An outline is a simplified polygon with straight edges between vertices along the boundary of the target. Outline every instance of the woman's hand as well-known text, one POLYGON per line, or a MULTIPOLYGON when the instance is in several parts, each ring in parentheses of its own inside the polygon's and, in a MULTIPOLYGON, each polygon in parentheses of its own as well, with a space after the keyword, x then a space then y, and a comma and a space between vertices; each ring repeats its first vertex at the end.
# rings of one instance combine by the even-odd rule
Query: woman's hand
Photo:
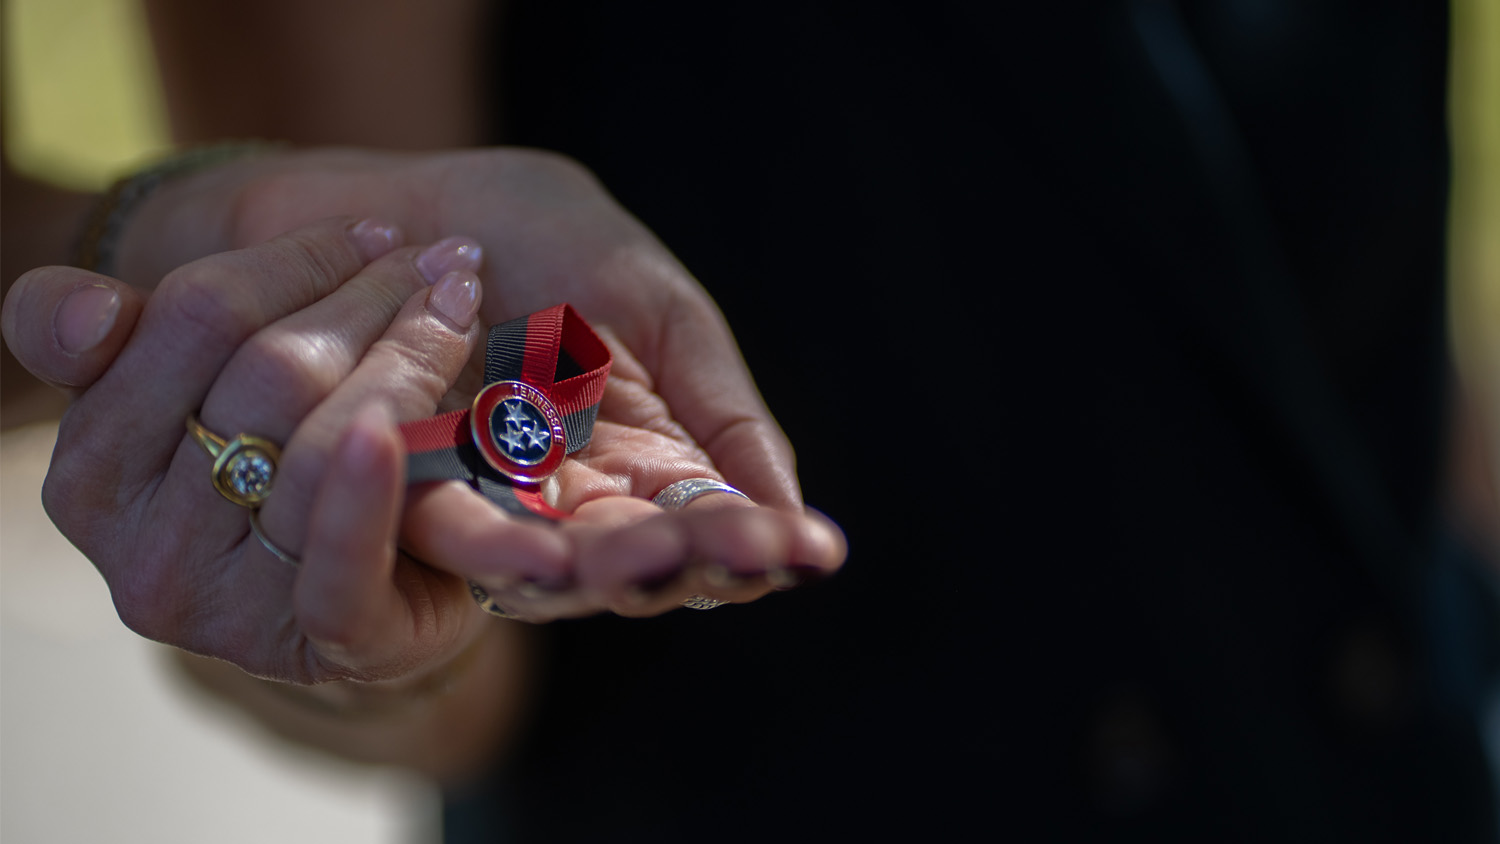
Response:
POLYGON ((802 505, 792 449, 761 400, 720 312, 701 287, 650 232, 617 204, 586 170, 564 157, 536 151, 498 148, 416 155, 338 149, 283 152, 245 160, 166 185, 137 212, 118 247, 121 278, 144 286, 191 259, 257 243, 290 229, 333 214, 393 220, 416 241, 430 242, 455 230, 473 236, 485 250, 483 319, 492 325, 562 302, 571 302, 595 326, 609 329, 639 364, 642 379, 666 406, 684 434, 700 446, 727 480, 764 506, 799 511, 802 505))
POLYGON ((559 526, 509 518, 465 486, 450 484, 415 489, 402 515, 403 450, 394 424, 431 415, 468 360, 479 330, 475 245, 448 239, 426 250, 395 248, 395 228, 323 221, 247 249, 201 260, 169 273, 148 300, 120 282, 74 269, 44 268, 22 278, 5 302, 5 338, 32 372, 79 394, 62 426, 43 498, 56 523, 102 570, 126 624, 146 636, 234 663, 256 675, 304 683, 335 679, 390 680, 424 674, 451 661, 491 624, 470 602, 465 580, 477 580, 518 615, 538 620, 610 609, 635 615, 665 611, 694 591, 733 601, 755 598, 796 572, 827 573, 843 561, 842 537, 828 523, 799 511, 752 508, 735 496, 709 496, 680 512, 665 514, 643 499, 675 479, 716 475, 716 467, 658 397, 646 369, 619 343, 594 442, 559 472, 554 498, 577 516, 559 526), (208 457, 182 426, 190 412, 224 437, 247 431, 285 444, 273 494, 258 513, 266 538, 300 559, 300 568, 286 566, 249 532, 249 514, 212 490, 208 457), (398 540, 430 565, 396 552, 398 540))
POLYGON ((665 402, 655 392, 644 368, 609 332, 601 332, 615 359, 590 445, 567 460, 544 486, 549 502, 574 516, 550 529, 567 547, 561 554, 519 556, 496 550, 517 547, 540 548, 534 521, 513 519, 460 482, 417 488, 409 501, 403 537, 414 553, 475 580, 511 615, 535 621, 608 611, 631 616, 654 615, 677 607, 689 595, 700 594, 725 602, 747 602, 775 589, 831 574, 845 556, 841 533, 818 514, 763 508, 740 496, 715 493, 694 499, 681 511, 665 513, 649 500, 671 483, 690 478, 720 478, 712 460, 673 418, 665 402), (446 514, 463 513, 461 530, 438 530, 446 514))
MULTIPOLYGON (((27 369, 77 396, 63 419, 42 499, 55 523, 101 570, 125 624, 150 638, 232 662, 259 676, 307 683, 340 677, 389 678, 453 656, 474 636, 466 595, 447 578, 416 570, 400 581, 378 556, 345 557, 330 547, 338 525, 331 474, 381 477, 366 493, 365 528, 377 544, 393 542, 401 499, 399 458, 380 444, 388 419, 427 414, 465 365, 479 335, 476 247, 458 238, 426 249, 400 248, 398 229, 340 218, 312 225, 257 246, 196 261, 168 274, 148 299, 116 280, 69 268, 40 268, 19 279, 4 302, 3 326, 7 342, 27 369), (312 548, 300 571, 274 557, 249 531, 250 513, 213 490, 211 458, 186 431, 190 414, 225 439, 244 431, 283 445, 272 492, 259 513, 268 531, 274 525, 312 548), (337 603, 326 600, 327 580, 351 572, 369 579, 382 566, 387 624, 406 634, 349 648, 337 603)), ((357 592, 369 583, 355 579, 343 585, 357 592)))

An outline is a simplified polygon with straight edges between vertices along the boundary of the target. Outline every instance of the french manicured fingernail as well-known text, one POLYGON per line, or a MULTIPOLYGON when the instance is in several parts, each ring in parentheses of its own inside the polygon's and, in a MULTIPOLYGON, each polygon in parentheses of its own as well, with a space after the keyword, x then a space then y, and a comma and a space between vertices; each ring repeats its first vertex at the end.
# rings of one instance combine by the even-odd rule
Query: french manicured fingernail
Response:
POLYGON ((368 262, 381 257, 404 243, 404 236, 400 229, 395 225, 371 219, 367 219, 359 222, 350 229, 350 235, 360 251, 364 259, 368 262))
POLYGON ((69 354, 78 355, 90 350, 103 340, 113 326, 121 305, 120 295, 112 288, 101 285, 92 285, 79 288, 70 293, 58 306, 54 319, 54 335, 60 347, 69 354))
POLYGON ((466 331, 474 324, 479 302, 479 282, 477 276, 468 271, 452 271, 441 277, 431 288, 428 297, 428 307, 453 326, 461 333, 466 331))
POLYGON ((457 271, 477 272, 482 262, 483 253, 482 247, 475 241, 466 237, 451 237, 440 241, 424 250, 416 259, 416 267, 429 284, 435 284, 448 274, 457 271))

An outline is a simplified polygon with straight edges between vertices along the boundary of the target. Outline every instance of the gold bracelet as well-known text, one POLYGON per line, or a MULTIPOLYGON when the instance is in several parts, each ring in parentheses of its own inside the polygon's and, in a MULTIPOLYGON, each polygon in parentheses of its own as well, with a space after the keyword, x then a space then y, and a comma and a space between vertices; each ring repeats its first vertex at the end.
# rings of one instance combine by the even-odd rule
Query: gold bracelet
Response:
POLYGON ((124 227, 135 210, 160 187, 171 180, 233 160, 281 148, 283 144, 260 141, 233 141, 192 148, 176 153, 116 181, 101 197, 91 210, 74 251, 73 265, 112 277, 115 272, 115 250, 124 227))

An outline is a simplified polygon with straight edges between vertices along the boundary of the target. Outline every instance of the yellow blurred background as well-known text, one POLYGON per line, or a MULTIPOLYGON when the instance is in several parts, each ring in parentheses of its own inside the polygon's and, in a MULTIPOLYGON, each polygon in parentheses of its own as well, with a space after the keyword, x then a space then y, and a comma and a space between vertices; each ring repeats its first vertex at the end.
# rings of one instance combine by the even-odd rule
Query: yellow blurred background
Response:
MULTIPOLYGON (((1454 7, 1450 100, 1449 107, 1454 163, 1449 230, 1450 311, 1457 357, 1476 399, 1484 404, 1491 424, 1500 423, 1500 3, 1495 0, 1456 0, 1454 7)), ((1496 464, 1491 477, 1500 478, 1500 454, 1491 454, 1496 464)))
POLYGON ((77 190, 98 192, 142 159, 170 150, 164 107, 158 91, 142 8, 135 0, 6 0, 4 7, 4 36, 6 40, 5 145, 14 165, 25 172, 77 190))

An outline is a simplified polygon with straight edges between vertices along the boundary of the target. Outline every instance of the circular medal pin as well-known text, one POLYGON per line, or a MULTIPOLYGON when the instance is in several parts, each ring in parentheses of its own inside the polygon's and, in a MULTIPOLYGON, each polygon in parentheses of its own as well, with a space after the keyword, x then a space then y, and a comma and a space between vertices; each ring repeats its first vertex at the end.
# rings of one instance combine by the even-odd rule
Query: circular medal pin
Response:
POLYGON ((564 458, 566 436, 561 413, 542 391, 526 383, 515 381, 500 381, 486 387, 476 396, 470 416, 473 439, 487 462, 498 471, 514 480, 537 484, 555 472, 564 458))

